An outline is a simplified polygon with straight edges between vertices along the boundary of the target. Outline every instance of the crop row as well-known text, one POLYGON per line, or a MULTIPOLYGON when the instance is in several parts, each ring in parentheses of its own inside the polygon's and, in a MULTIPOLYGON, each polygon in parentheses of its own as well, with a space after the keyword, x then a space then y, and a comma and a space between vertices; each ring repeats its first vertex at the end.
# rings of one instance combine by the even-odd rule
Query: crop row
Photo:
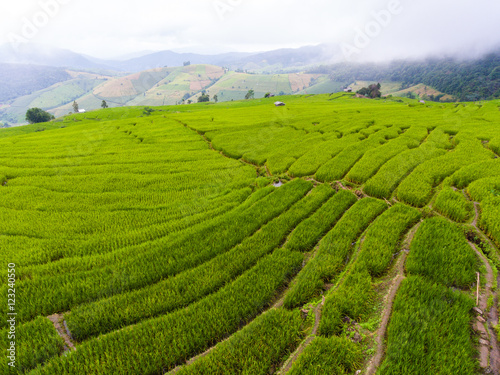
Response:
POLYGON ((364 185, 364 189, 369 195, 380 198, 389 198, 403 179, 419 165, 428 160, 444 155, 447 151, 437 148, 428 142, 424 142, 420 147, 402 152, 383 165, 374 176, 369 179, 364 185))
MULTIPOLYGON (((101 230, 97 230, 83 240, 77 239, 70 235, 62 233, 60 238, 56 233, 48 238, 35 238, 23 236, 6 236, 3 251, 0 255, 0 259, 4 259, 6 263, 13 261, 22 266, 20 275, 26 274, 30 275, 41 274, 45 272, 52 273, 51 268, 54 264, 43 267, 39 265, 63 258, 100 254, 110 251, 115 251, 121 248, 160 239, 168 234, 172 240, 177 236, 181 235, 185 229, 206 221, 212 220, 236 208, 250 193, 250 189, 241 189, 222 197, 226 199, 227 203, 221 199, 217 199, 207 205, 199 204, 193 212, 184 212, 185 217, 180 217, 176 220, 168 220, 164 223, 152 224, 141 228, 139 223, 135 229, 132 223, 136 223, 134 216, 130 211, 128 215, 116 215, 103 213, 96 217, 94 222, 88 219, 88 226, 92 225, 101 230), (113 229, 108 225, 116 222, 122 225, 113 229), (109 215, 106 226, 101 222, 109 215), (126 229, 126 234, 120 231, 126 229), (212 208, 218 203, 218 207, 212 208)), ((72 220, 78 214, 68 218, 68 223, 76 223, 72 220)), ((144 217, 146 222, 152 218, 145 213, 144 217)), ((164 211, 160 210, 156 213, 160 214, 164 211)), ((261 192, 270 191, 267 188, 261 192)), ((164 219, 168 219, 167 214, 164 219)), ((159 222, 162 217, 158 217, 159 222)))
POLYGON ((360 141, 361 136, 358 134, 351 134, 339 139, 335 139, 322 143, 317 144, 308 151, 291 165, 288 171, 291 176, 298 177, 310 175, 314 175, 321 166, 330 160, 347 147, 360 141))
POLYGON ((147 375, 167 371, 180 364, 186 359, 199 353, 238 330, 241 325, 246 323, 261 312, 272 300, 276 292, 300 266, 304 258, 301 253, 280 249, 264 258, 253 268, 234 281, 213 294, 186 308, 158 318, 144 321, 136 325, 84 342, 74 351, 65 356, 54 359, 33 374, 95 374, 99 373, 118 374, 122 373, 147 375))
POLYGON ((451 286, 465 288, 472 285, 478 265, 478 260, 458 226, 439 216, 424 220, 419 228, 411 245, 411 250, 406 263, 407 270, 410 275, 403 282, 397 294, 393 307, 393 312, 388 330, 386 357, 379 370, 379 374, 424 373, 455 374, 476 374, 475 351, 470 333, 471 310, 474 305, 472 298, 458 290, 453 290, 451 286))
POLYGON ((348 207, 356 202, 356 198, 354 194, 346 190, 339 190, 337 194, 329 200, 310 217, 300 223, 291 234, 285 246, 290 250, 303 251, 310 251, 320 239, 338 220, 343 214, 348 207))
POLYGON ((500 222, 498 219, 500 216, 500 176, 495 177, 490 177, 477 180, 471 183, 467 190, 472 199, 481 202, 481 213, 479 223, 479 225, 496 244, 498 246, 500 246, 500 222))
POLYGON ((418 207, 425 205, 429 200, 432 193, 432 189, 446 178, 464 166, 473 163, 493 158, 494 155, 488 150, 483 147, 481 141, 466 134, 460 138, 456 137, 458 144, 454 151, 440 157, 427 161, 420 165, 399 185, 397 195, 399 200, 418 207))
POLYGON ((401 204, 392 207, 378 216, 368 228, 360 247, 359 253, 347 275, 338 287, 327 295, 319 327, 319 333, 324 336, 339 335, 343 326, 342 318, 346 316, 359 322, 365 318, 369 312, 373 295, 372 276, 380 276, 386 271, 399 247, 398 243, 409 228, 419 220, 420 214, 417 210, 401 204))
POLYGON ((475 181, 470 184, 467 190, 468 193, 474 201, 482 202, 486 200, 491 197, 498 196, 498 192, 500 192, 500 176, 496 176, 494 177, 489 177, 481 179, 475 181))
POLYGON ((406 269, 409 274, 417 274, 425 277, 431 281, 440 283, 447 286, 453 286, 461 288, 466 288, 472 285, 475 281, 475 272, 478 267, 478 260, 475 254, 468 244, 462 231, 453 223, 441 217, 434 217, 423 221, 411 244, 411 250, 406 262, 406 269))
MULTIPOLYGON (((470 311, 474 304, 472 299, 441 284, 437 284, 418 276, 409 276, 401 285, 395 300, 390 324, 388 328, 386 357, 380 368, 378 373, 382 375, 417 374, 426 374, 435 373, 452 375, 457 374, 476 374, 474 355, 475 351, 471 340, 469 323, 471 319, 470 311)), ((447 266, 442 263, 442 269, 447 266)))
POLYGON ((208 294, 212 293, 254 265, 260 258, 269 253, 278 246, 297 223, 321 205, 334 192, 330 187, 322 185, 314 189, 305 197, 293 205, 290 209, 268 223, 252 236, 245 239, 238 245, 226 253, 220 255, 201 265, 154 284, 141 289, 117 295, 110 298, 74 308, 66 317, 70 329, 74 337, 78 340, 83 340, 93 336, 112 331, 148 318, 167 313, 175 309, 184 307, 208 294))
POLYGON ((433 207, 439 212, 449 218, 455 221, 461 222, 465 222, 472 215, 473 211, 473 204, 469 202, 461 191, 456 191, 449 187, 444 187, 437 196, 436 200, 433 207))
POLYGON ((467 187, 473 182, 477 180, 496 176, 500 176, 500 157, 492 160, 487 160, 475 163, 465 166, 457 171, 451 176, 444 181, 444 184, 456 186, 457 188, 462 189, 467 187))
POLYGON ((347 180, 357 183, 364 183, 378 171, 388 160, 405 151, 418 147, 420 143, 427 135, 427 129, 424 127, 412 127, 405 132, 405 133, 381 146, 366 152, 363 156, 353 167, 346 176, 347 180))
POLYGON ((281 142, 270 150, 265 164, 270 172, 273 174, 278 174, 286 172, 289 167, 298 159, 302 157, 306 152, 324 141, 328 141, 332 135, 325 135, 316 132, 310 137, 305 137, 296 143, 281 142))
POLYGON ((289 375, 309 375, 332 374, 354 374, 361 365, 363 361, 363 353, 360 347, 348 338, 335 336, 327 338, 318 336, 306 347, 290 370, 289 375))
POLYGON ((389 139, 397 138, 401 129, 397 127, 390 127, 373 134, 364 140, 347 147, 335 156, 335 157, 324 164, 318 169, 315 175, 317 180, 324 182, 342 179, 359 159, 368 151, 378 147, 389 139))
POLYGON ((388 268, 398 247, 398 243, 404 233, 420 219, 421 215, 418 210, 402 204, 396 204, 376 218, 374 222, 368 228, 358 256, 357 263, 363 265, 373 277, 381 276, 388 268))
MULTIPOLYGON (((271 186, 258 190, 249 196, 244 202, 232 209, 220 215, 214 215, 189 226, 189 220, 185 229, 170 234, 166 237, 152 238, 148 241, 132 246, 116 249, 110 252, 102 254, 91 254, 80 257, 67 257, 48 264, 32 267, 24 268, 20 270, 21 277, 25 274, 30 278, 34 278, 42 276, 49 276, 66 273, 73 273, 82 272, 115 264, 118 258, 126 259, 150 251, 160 251, 161 249, 172 248, 179 246, 193 238, 199 235, 205 235, 215 228, 219 228, 224 225, 229 225, 231 219, 243 214, 255 204, 262 205, 261 200, 265 198, 272 192, 277 189, 271 186)), ((89 245, 93 244, 90 240, 89 245)))
MULTIPOLYGON (((12 235, 22 235, 39 238, 79 238, 87 240, 93 235, 113 230, 145 230, 149 227, 165 225, 172 225, 196 214, 212 211, 216 211, 218 207, 225 205, 232 205, 245 199, 249 194, 250 188, 236 189, 227 194, 221 194, 208 197, 201 197, 196 198, 193 193, 191 202, 173 201, 171 205, 160 206, 155 210, 144 207, 144 209, 127 209, 111 211, 104 209, 99 211, 98 207, 92 210, 60 211, 50 210, 44 211, 43 206, 38 210, 21 210, 6 208, 0 208, 3 217, 10 220, 3 228, 4 233, 12 235), (57 227, 58 230, 47 231, 47 225, 57 227), (15 226, 9 223, 19 221, 19 225, 15 226)), ((20 189, 19 194, 25 189, 20 189)), ((125 194, 124 199, 128 198, 125 194)), ((96 204, 101 203, 97 200, 96 204)))
POLYGON ((20 177, 9 180, 8 186, 33 186, 57 192, 76 192, 97 193, 143 191, 159 191, 170 192, 190 190, 201 187, 210 188, 213 183, 220 181, 220 185, 227 184, 227 188, 240 186, 255 177, 255 170, 248 166, 237 164, 228 169, 196 171, 171 175, 157 174, 148 174, 144 175, 131 173, 115 173, 111 175, 53 176, 40 176, 20 177))
POLYGON ((301 329, 303 321, 298 310, 290 311, 283 309, 272 309, 257 318, 232 336, 228 340, 218 344, 211 352, 178 371, 177 375, 202 374, 215 374, 224 375, 239 374, 266 375, 280 364, 280 363, 299 342, 302 337, 301 329))
POLYGON ((25 324, 15 324, 15 331, 10 331, 10 327, 0 330, 0 349, 2 353, 2 360, 0 363, 0 373, 5 374, 11 374, 15 373, 20 374, 24 373, 42 364, 51 358, 59 355, 63 352, 64 342, 55 329, 52 322, 45 317, 39 317, 34 320, 25 324), (11 347, 11 343, 14 343, 14 355, 10 353, 11 347), (13 367, 9 366, 8 363, 14 363, 13 367), (8 358, 11 354, 12 358, 8 358))
POLYGON ((92 271, 72 272, 70 267, 65 273, 23 280, 19 285, 19 298, 24 309, 18 313, 18 319, 29 319, 39 314, 48 314, 59 311, 65 311, 76 305, 115 295, 134 289, 140 288, 203 263, 228 250, 256 231, 261 226, 287 209, 309 191, 313 185, 309 182, 296 180, 281 187, 241 213, 237 212, 223 216, 212 225, 206 225, 193 236, 186 236, 174 242, 151 244, 137 248, 126 257, 121 253, 114 252, 105 257, 96 258, 94 264, 90 263, 88 258, 83 257, 74 260, 86 268, 92 267, 92 271), (107 264, 101 262, 106 258, 107 264))
MULTIPOLYGON (((319 247, 316 254, 301 271, 285 296, 284 305, 288 308, 299 306, 308 301, 323 287, 324 282, 329 280, 339 274, 349 260, 353 246, 359 236, 371 222, 375 218, 387 208, 387 205, 382 201, 372 198, 364 198, 356 203, 346 211, 342 217, 320 242, 319 247)), ((349 198, 344 204, 344 206, 350 206, 351 202, 349 198)))

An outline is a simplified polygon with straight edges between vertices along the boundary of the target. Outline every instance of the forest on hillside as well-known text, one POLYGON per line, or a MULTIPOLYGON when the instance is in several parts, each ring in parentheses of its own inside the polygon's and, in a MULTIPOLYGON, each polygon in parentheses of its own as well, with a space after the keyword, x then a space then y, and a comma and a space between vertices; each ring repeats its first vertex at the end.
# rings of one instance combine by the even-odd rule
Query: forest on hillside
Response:
POLYGON ((381 81, 385 80, 398 82, 402 82, 401 90, 420 83, 428 85, 444 93, 454 96, 461 101, 470 101, 500 98, 500 53, 493 53, 476 60, 460 60, 451 58, 443 59, 429 59, 421 61, 397 61, 387 64, 363 63, 365 64, 342 63, 314 68, 308 73, 316 73, 329 74, 332 81, 354 81, 358 80, 375 81, 381 81))

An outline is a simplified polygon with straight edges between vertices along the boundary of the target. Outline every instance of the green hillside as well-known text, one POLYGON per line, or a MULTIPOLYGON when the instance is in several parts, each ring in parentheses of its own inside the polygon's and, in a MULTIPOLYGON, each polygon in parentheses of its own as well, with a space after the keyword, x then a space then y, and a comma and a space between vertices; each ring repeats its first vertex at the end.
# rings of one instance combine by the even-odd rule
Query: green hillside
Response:
MULTIPOLYGON (((234 72, 215 65, 200 64, 178 67, 153 69, 120 77, 102 76, 79 72, 71 72, 75 78, 19 98, 0 111, 0 119, 12 123, 23 123, 26 110, 33 107, 39 107, 49 111, 58 117, 72 112, 72 104, 76 99, 80 109, 93 110, 100 108, 103 100, 111 107, 133 106, 140 105, 148 106, 175 105, 189 100, 196 102, 204 89, 212 99, 216 94, 220 102, 244 99, 249 90, 254 90, 256 98, 263 98, 267 92, 274 94, 288 94, 297 93, 320 82, 328 80, 324 75, 293 73, 285 74, 251 74, 234 72)), ((339 91, 338 86, 326 84, 315 89, 313 93, 329 93, 339 91)))
MULTIPOLYGON (((67 108, 71 108, 71 104, 74 100, 78 100, 84 96, 92 92, 95 88, 105 82, 112 77, 88 73, 69 71, 70 79, 55 84, 49 87, 18 98, 14 100, 4 109, 0 108, 0 119, 12 123, 24 123, 27 109, 37 107, 49 110, 58 116, 69 113, 63 112, 56 110, 63 105, 68 104, 67 108)), ((92 108, 98 108, 97 106, 92 108)))
MULTIPOLYGON (((1 374, 161 374, 176 369, 178 374, 309 374, 404 373, 475 374, 486 370, 497 342, 494 317, 499 306, 495 279, 500 260, 500 100, 477 103, 424 103, 404 98, 368 100, 344 92, 336 94, 279 96, 275 98, 172 106, 110 108, 68 115, 48 123, 0 130, 0 231, 3 293, 10 298, 0 309, 5 317, 15 316, 15 350, 6 339, 0 341, 2 351, 15 354, 15 369, 5 359, 0 365, 1 374), (478 289, 479 312, 473 310, 478 289), (476 284, 476 272, 481 273, 479 289, 476 284), (275 100, 287 103, 276 108, 275 100)), ((171 92, 187 83, 219 93, 260 85, 258 93, 298 83, 285 75, 262 77, 193 66, 178 69, 167 68, 151 73, 151 83, 134 82, 127 90, 136 90, 140 96, 171 92)), ((6 317, 0 324, 4 339, 12 329, 6 317)), ((93 89, 102 93, 107 82, 93 89)))

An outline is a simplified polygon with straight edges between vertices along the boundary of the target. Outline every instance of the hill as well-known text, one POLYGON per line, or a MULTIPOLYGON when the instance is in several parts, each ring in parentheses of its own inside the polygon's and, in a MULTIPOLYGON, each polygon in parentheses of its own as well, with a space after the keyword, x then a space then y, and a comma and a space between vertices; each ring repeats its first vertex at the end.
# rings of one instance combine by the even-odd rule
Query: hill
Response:
POLYGON ((403 90, 420 84, 428 86, 442 93, 453 97, 461 101, 467 101, 491 99, 500 97, 500 52, 496 51, 474 60, 466 60, 455 58, 428 59, 421 61, 395 61, 383 64, 347 64, 343 63, 317 67, 307 71, 311 73, 329 74, 332 81, 344 81, 353 82, 357 80, 376 82, 400 82, 403 90))
MULTIPOLYGON (((0 230, 3 292, 13 295, 0 309, 4 316, 15 313, 15 327, 6 319, 0 322, 4 335, 15 330, 14 344, 1 339, 0 348, 13 356, 17 373, 48 374, 156 374, 177 370, 179 374, 271 374, 280 371, 291 374, 376 373, 468 374, 499 371, 493 352, 499 348, 495 329, 499 295, 493 280, 500 265, 500 167, 499 100, 476 103, 423 103, 406 98, 364 100, 343 92, 338 94, 285 96, 274 98, 174 106, 110 108, 66 116, 47 123, 0 130, 0 230), (275 107, 274 100, 286 101, 285 107, 275 107)), ((222 73, 194 66, 177 74, 200 74, 200 81, 222 73)), ((175 72, 166 68, 149 71, 152 81, 167 82, 175 72)), ((147 88, 130 78, 129 93, 140 93, 147 88)), ((2 373, 12 372, 6 360, 0 364, 2 373)))
MULTIPOLYGON (((268 92, 272 94, 310 94, 333 93, 341 91, 348 85, 355 90, 374 82, 382 82, 382 94, 415 97, 429 101, 485 100, 500 97, 500 77, 497 73, 500 66, 500 54, 493 53, 476 60, 439 59, 420 61, 397 61, 385 64, 337 64, 302 70, 306 65, 323 60, 338 53, 334 46, 321 46, 286 49, 257 54, 227 54, 204 57, 166 52, 155 54, 153 68, 132 74, 124 74, 96 68, 85 73, 92 78, 83 78, 86 82, 74 82, 69 78, 85 72, 52 68, 9 65, 7 72, 13 72, 12 77, 6 73, 1 77, 6 83, 0 106, 0 120, 12 123, 23 123, 25 110, 36 103, 58 116, 71 112, 71 103, 76 99, 84 109, 95 109, 100 107, 102 100, 106 100, 110 106, 141 105, 165 105, 197 100, 204 89, 213 99, 216 94, 219 101, 242 100, 249 90, 254 90, 256 99, 262 97, 268 92), (182 59, 187 66, 165 66, 166 59, 174 56, 179 65, 182 59), (203 61, 216 61, 218 64, 189 64, 197 60, 203 61), (32 68, 30 74, 23 74, 32 68), (97 79, 91 83, 87 79, 97 79), (44 97, 36 101, 38 96, 44 97)), ((149 59, 151 54, 119 63, 126 64, 132 61, 136 68, 149 59)), ((119 69, 126 68, 123 64, 119 69)))
POLYGON ((10 100, 18 97, 27 95, 55 84, 61 82, 65 81, 71 78, 70 74, 65 70, 61 68, 15 64, 0 63, 0 103, 4 103, 10 100))
POLYGON ((275 50, 257 53, 235 52, 207 55, 192 53, 179 53, 169 50, 143 54, 139 56, 123 60, 111 60, 101 59, 76 53, 69 50, 60 49, 34 43, 25 43, 15 50, 10 44, 0 45, 0 62, 41 65, 57 67, 63 67, 75 70, 83 69, 109 73, 110 70, 126 72, 137 72, 159 68, 175 66, 181 66, 185 63, 214 65, 223 66, 233 70, 241 69, 245 70, 249 69, 272 72, 278 69, 294 68, 298 69, 339 58, 340 54, 338 46, 323 45, 275 50))
MULTIPOLYGON (((74 100, 78 100, 92 91, 96 87, 113 77, 97 74, 65 70, 60 74, 65 79, 42 89, 3 103, 0 102, 0 120, 11 124, 24 123, 27 109, 37 107, 57 113, 56 108, 65 105, 70 105, 74 100)), ((41 75, 43 82, 42 86, 47 85, 47 77, 43 75, 46 70, 42 69, 41 75)), ((92 108, 99 108, 101 102, 99 102, 92 108)), ((32 71, 32 67, 28 67, 28 71, 32 71)))
MULTIPOLYGON (((103 99, 111 107, 134 105, 143 105, 152 106, 176 104, 190 100, 195 102, 204 89, 212 98, 217 95, 219 101, 242 100, 250 89, 254 89, 256 98, 262 97, 269 92, 273 94, 289 94, 296 93, 326 78, 318 74, 252 74, 230 71, 218 66, 201 64, 167 68, 157 68, 124 76, 111 76, 82 72, 66 71, 68 79, 43 89, 7 102, 5 107, 0 110, 0 119, 12 123, 23 122, 27 108, 38 106, 58 116, 65 115, 72 111, 72 104, 76 99, 81 109, 92 110, 100 108, 103 99)), ((335 87, 333 93, 342 89, 335 87)))
POLYGON ((89 58, 83 55, 65 49, 55 48, 50 46, 33 43, 20 44, 16 49, 10 44, 5 44, 0 46, 0 63, 20 64, 37 65, 66 68, 76 70, 86 69, 95 70, 111 70, 115 68, 110 65, 107 65, 107 61, 89 58))

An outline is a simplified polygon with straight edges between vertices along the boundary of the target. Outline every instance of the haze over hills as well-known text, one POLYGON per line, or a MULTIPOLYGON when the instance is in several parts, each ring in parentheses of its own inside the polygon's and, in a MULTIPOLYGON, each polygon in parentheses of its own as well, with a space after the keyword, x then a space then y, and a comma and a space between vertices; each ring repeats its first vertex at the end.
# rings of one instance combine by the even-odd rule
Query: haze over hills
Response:
POLYGON ((103 99, 112 107, 132 105, 167 105, 196 102, 203 91, 210 96, 210 100, 227 101, 244 99, 249 90, 253 90, 253 97, 260 98, 267 94, 310 94, 335 93, 351 85, 355 91, 365 85, 379 81, 382 85, 382 94, 413 97, 429 100, 477 100, 500 97, 500 52, 492 53, 476 60, 444 59, 431 59, 416 61, 399 61, 382 64, 335 62, 341 60, 341 49, 333 45, 306 46, 294 49, 281 49, 258 53, 229 53, 210 55, 165 51, 152 53, 122 61, 100 59, 82 55, 66 50, 30 44, 16 51, 10 46, 0 46, 0 121, 15 124, 23 123, 27 108, 39 107, 59 116, 72 112, 72 101, 77 101, 82 109, 90 110, 100 108, 103 99))
POLYGON ((107 60, 80 54, 68 50, 30 43, 21 45, 16 50, 10 44, 0 45, 0 62, 7 63, 13 63, 42 65, 75 69, 106 69, 121 72, 137 72, 149 69, 162 67, 181 66, 188 61, 192 64, 208 64, 224 66, 233 69, 265 69, 270 66, 274 69, 279 68, 301 68, 305 66, 340 60, 340 49, 336 46, 319 45, 315 46, 307 46, 295 49, 289 48, 257 53, 235 52, 207 55, 192 53, 179 53, 168 50, 150 53, 123 60, 107 60))

